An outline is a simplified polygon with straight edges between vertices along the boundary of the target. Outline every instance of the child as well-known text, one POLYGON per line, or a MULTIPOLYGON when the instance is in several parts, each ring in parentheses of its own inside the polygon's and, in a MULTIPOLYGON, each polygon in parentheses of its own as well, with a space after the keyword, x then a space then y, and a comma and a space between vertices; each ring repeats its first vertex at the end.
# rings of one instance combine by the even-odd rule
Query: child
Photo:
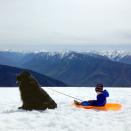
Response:
POLYGON ((85 106, 104 106, 106 103, 106 97, 109 97, 109 94, 107 90, 103 90, 103 84, 97 84, 95 90, 97 94, 97 100, 91 100, 87 101, 79 102, 75 100, 74 101, 75 104, 85 106))

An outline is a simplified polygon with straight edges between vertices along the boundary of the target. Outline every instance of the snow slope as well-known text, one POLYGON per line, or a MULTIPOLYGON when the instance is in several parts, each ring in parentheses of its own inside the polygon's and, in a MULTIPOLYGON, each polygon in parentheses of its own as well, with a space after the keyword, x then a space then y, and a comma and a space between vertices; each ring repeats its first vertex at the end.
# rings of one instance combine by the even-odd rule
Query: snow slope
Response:
MULTIPOLYGON (((21 105, 18 88, 0 88, 0 97, 1 95, 0 102, 0 131, 131 131, 131 92, 130 88, 107 88, 110 94, 110 97, 108 98, 108 102, 115 102, 122 103, 123 107, 121 111, 107 111, 109 112, 102 111, 90 110, 80 109, 73 107, 71 103, 72 103, 73 99, 54 92, 48 88, 44 88, 52 97, 58 104, 58 108, 54 110, 39 111, 35 111, 27 112, 22 110, 18 110, 17 107, 21 105)), ((65 87, 59 88, 61 87, 56 87, 52 89, 77 97, 84 100, 88 99, 92 99, 95 98, 95 93, 93 88, 69 88, 65 87)))

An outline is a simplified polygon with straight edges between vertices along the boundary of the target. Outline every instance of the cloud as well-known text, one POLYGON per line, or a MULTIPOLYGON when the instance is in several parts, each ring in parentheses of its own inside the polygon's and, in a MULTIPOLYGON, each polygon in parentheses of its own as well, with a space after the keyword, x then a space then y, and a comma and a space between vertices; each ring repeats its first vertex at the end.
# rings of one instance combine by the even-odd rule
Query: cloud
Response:
POLYGON ((67 44, 71 44, 78 45, 82 43, 87 45, 92 44, 96 45, 100 43, 105 44, 116 44, 114 43, 120 44, 131 43, 131 15, 130 17, 131 7, 130 9, 131 1, 129 0, 109 0, 111 1, 105 0, 91 0, 93 1, 85 0, 47 0, 21 0, 23 1, 15 0, 5 0, 0 2, 0 16, 1 20, 0 25, 0 43, 9 44, 13 43, 17 44, 18 43, 24 43, 29 44, 42 43, 55 44, 57 43, 63 45, 67 44))

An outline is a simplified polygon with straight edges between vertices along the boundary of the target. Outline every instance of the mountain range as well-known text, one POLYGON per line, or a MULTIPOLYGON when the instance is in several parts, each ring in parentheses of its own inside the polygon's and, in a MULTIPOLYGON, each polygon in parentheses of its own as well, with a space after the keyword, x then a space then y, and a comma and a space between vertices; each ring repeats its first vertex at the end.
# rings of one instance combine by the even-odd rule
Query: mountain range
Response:
POLYGON ((51 87, 56 86, 58 87, 61 86, 59 87, 64 86, 68 86, 62 82, 59 81, 51 78, 47 76, 43 75, 33 71, 19 68, 9 66, 5 65, 0 65, 0 87, 14 87, 18 86, 16 79, 17 75, 23 71, 25 70, 31 73, 32 76, 35 77, 41 86, 47 86, 51 87))
POLYGON ((113 86, 120 87, 131 87, 131 53, 129 52, 117 51, 109 52, 111 51, 104 52, 106 51, 100 52, 93 51, 83 52, 76 52, 72 51, 62 52, 34 52, 30 53, 14 52, 9 52, 1 51, 0 54, 0 60, 1 58, 0 64, 4 65, 13 66, 21 68, 29 69, 39 73, 43 75, 45 75, 63 82, 71 86, 93 86, 98 83, 102 83, 106 86, 115 87, 113 86))

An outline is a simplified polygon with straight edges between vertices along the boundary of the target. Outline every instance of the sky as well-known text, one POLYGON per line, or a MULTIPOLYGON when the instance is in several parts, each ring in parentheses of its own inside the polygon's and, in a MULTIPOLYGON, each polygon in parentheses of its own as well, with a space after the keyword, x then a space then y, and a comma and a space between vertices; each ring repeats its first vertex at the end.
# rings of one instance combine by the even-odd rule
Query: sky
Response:
POLYGON ((131 4, 131 0, 0 0, 0 49, 8 49, 31 50, 45 49, 50 50, 68 49, 85 50, 91 48, 102 49, 103 48, 120 49, 118 48, 129 50, 131 49, 131 4))

